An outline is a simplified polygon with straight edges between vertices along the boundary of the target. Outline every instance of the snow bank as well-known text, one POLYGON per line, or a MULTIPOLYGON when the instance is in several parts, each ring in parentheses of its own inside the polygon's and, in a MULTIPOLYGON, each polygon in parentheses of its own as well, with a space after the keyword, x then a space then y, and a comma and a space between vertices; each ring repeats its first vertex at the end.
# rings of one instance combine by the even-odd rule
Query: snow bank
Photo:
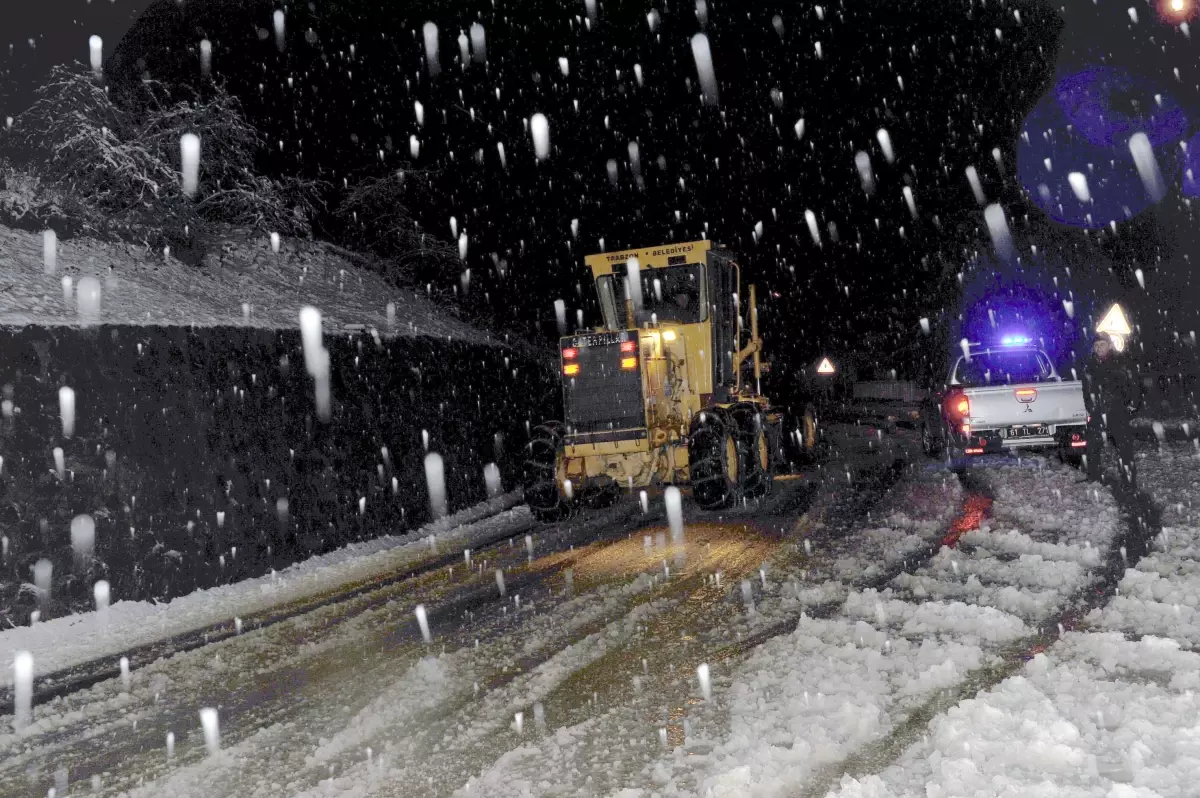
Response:
POLYGON ((77 282, 88 275, 101 281, 100 309, 92 323, 177 326, 250 326, 277 329, 296 329, 300 307, 310 304, 320 309, 328 330, 339 331, 348 325, 375 327, 382 333, 433 335, 483 343, 494 341, 491 335, 457 319, 423 295, 391 285, 380 275, 323 244, 285 239, 278 254, 272 251, 270 239, 214 241, 213 248, 221 253, 207 268, 189 266, 144 247, 79 238, 58 242, 56 273, 44 274, 42 235, 0 226, 0 312, 0 325, 79 325, 74 299, 65 301, 61 281, 65 275, 77 282))
POLYGON ((1087 620, 1099 628, 1133 634, 1161 635, 1195 646, 1200 646, 1200 490, 1200 461, 1187 444, 1172 444, 1142 453, 1140 478, 1144 488, 1152 493, 1163 514, 1163 531, 1151 542, 1152 550, 1134 569, 1128 569, 1118 586, 1118 595, 1105 607, 1092 612, 1087 620))
POLYGON ((998 555, 1034 555, 1048 561, 1062 560, 1074 562, 1093 569, 1101 564, 1102 550, 1091 545, 1087 540, 1083 546, 1058 543, 1039 542, 1015 528, 1003 533, 992 531, 986 523, 980 529, 967 532, 959 541, 963 544, 998 555))

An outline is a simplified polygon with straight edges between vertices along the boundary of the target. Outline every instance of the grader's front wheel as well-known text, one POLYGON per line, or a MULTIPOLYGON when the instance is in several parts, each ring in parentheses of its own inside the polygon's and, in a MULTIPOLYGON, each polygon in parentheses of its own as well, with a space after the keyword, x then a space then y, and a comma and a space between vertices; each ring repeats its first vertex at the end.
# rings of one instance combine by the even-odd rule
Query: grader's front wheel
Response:
POLYGON ((693 498, 702 509, 711 510, 727 508, 736 502, 741 471, 741 458, 737 441, 737 428, 722 410, 710 409, 700 413, 694 419, 688 441, 688 454, 693 498))
POLYGON ((564 520, 572 514, 575 505, 562 495, 557 479, 558 461, 563 446, 563 438, 560 423, 551 421, 533 428, 530 441, 527 445, 523 484, 525 499, 535 517, 541 522, 552 522, 564 520))

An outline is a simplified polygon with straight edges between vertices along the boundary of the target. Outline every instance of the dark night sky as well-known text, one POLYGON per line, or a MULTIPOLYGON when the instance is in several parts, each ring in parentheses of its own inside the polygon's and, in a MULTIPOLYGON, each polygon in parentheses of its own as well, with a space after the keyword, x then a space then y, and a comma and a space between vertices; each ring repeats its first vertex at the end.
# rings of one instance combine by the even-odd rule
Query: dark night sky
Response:
POLYGON ((1074 0, 1062 8, 1039 2, 856 2, 751 4, 709 0, 704 23, 694 2, 603 2, 589 27, 585 2, 371 2, 339 0, 286 4, 286 49, 278 51, 271 22, 276 3, 261 0, 49 1, 7 35, 0 115, 14 115, 50 62, 87 59, 87 35, 105 37, 106 72, 115 87, 145 69, 159 79, 199 83, 198 41, 213 40, 215 74, 243 99, 250 116, 277 143, 273 167, 341 180, 391 169, 411 169, 412 207, 431 234, 449 238, 451 215, 470 236, 471 303, 485 300, 548 333, 553 327, 553 299, 564 297, 572 313, 589 291, 581 255, 594 251, 708 236, 736 249, 754 280, 776 294, 762 313, 774 349, 800 363, 822 351, 905 351, 922 316, 945 328, 957 311, 957 274, 990 245, 981 210, 963 173, 973 164, 989 199, 1004 204, 1018 239, 1038 240, 1079 278, 1091 269, 1125 287, 1135 265, 1151 269, 1180 249, 1178 201, 1120 227, 1137 232, 1135 247, 1119 235, 1083 234, 1046 222, 1013 181, 1019 125, 1060 69, 1103 62, 1135 68, 1195 108, 1196 58, 1182 56, 1188 41, 1141 0, 1136 24, 1124 5, 1074 0), (715 107, 701 105, 689 39, 703 29, 710 36, 721 98, 715 107), (460 64, 458 36, 477 21, 487 33, 487 64, 460 64), (538 164, 524 122, 537 111, 549 117, 553 153, 538 164), (421 29, 427 20, 439 25, 441 75, 429 77, 421 29), (877 189, 867 197, 854 164, 859 149, 870 154, 877 189), (877 134, 884 127, 891 137, 896 162, 886 162, 877 134), (814 213, 822 243, 814 243, 804 213, 814 213), (914 220, 901 192, 910 187, 919 213, 914 220), (503 279, 495 272, 492 252, 511 266, 503 279), (640 156, 640 181, 629 153, 634 141, 640 156), (410 157, 410 136, 420 139, 420 156, 410 157), (646 15, 653 7, 660 19, 653 33, 646 15), (424 126, 415 119, 414 102, 424 106, 424 126))

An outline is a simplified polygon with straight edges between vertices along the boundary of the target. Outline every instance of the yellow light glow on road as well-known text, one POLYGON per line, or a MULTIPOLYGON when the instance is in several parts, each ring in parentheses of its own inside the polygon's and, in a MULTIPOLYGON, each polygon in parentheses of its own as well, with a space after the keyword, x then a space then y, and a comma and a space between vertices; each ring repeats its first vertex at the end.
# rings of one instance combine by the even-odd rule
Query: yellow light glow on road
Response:
POLYGON ((641 573, 662 575, 664 561, 670 569, 671 578, 724 571, 724 580, 739 579, 756 572, 778 546, 780 541, 765 536, 747 524, 702 523, 686 525, 683 542, 672 543, 667 527, 649 528, 622 540, 608 544, 594 544, 581 551, 555 553, 541 558, 532 566, 538 570, 559 565, 571 559, 575 581, 606 581, 613 578, 627 578, 641 573))

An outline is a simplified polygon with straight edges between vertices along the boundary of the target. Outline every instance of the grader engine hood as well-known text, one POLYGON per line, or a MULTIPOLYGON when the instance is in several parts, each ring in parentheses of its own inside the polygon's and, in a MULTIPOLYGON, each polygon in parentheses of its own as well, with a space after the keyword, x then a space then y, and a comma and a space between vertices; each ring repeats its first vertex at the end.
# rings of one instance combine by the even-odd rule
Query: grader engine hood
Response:
POLYGON ((575 335, 561 340, 566 438, 568 445, 644 439, 647 435, 641 357, 637 333, 633 330, 575 335))

